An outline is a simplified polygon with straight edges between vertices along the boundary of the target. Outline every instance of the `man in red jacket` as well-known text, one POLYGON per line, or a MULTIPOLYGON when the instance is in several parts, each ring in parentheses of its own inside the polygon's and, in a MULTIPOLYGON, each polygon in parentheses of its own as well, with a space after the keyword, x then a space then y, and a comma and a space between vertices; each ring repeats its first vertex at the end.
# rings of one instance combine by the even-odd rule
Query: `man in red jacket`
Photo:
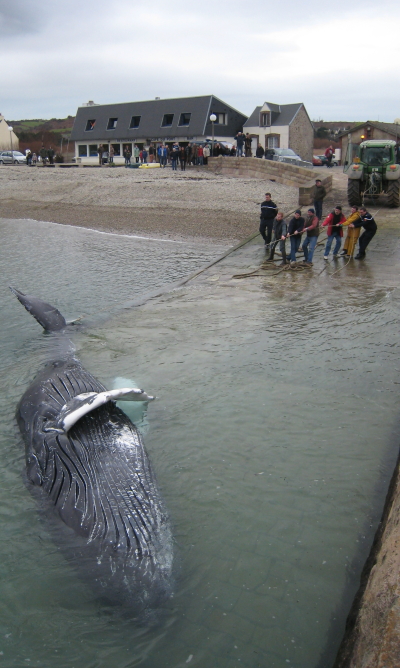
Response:
POLYGON ((343 236, 343 231, 342 227, 346 220, 345 216, 343 215, 341 206, 336 206, 334 210, 330 213, 321 226, 329 226, 327 231, 328 237, 324 253, 324 260, 328 260, 328 258, 333 240, 335 239, 335 247, 333 253, 333 258, 336 259, 341 246, 341 239, 343 236))
POLYGON ((325 154, 326 159, 327 157, 327 166, 328 168, 332 167, 332 161, 334 152, 332 146, 330 146, 326 149, 325 154))

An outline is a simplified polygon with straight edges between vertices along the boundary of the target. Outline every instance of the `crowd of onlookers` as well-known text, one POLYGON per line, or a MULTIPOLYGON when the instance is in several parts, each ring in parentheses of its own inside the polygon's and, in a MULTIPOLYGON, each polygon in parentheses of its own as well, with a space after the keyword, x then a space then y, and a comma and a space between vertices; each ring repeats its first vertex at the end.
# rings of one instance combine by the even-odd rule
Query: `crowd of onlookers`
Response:
MULTIPOLYGON (((229 156, 234 157, 252 157, 252 140, 249 134, 238 132, 235 138, 237 144, 231 145, 222 141, 208 142, 176 142, 172 144, 160 143, 152 143, 147 147, 143 146, 142 148, 135 144, 123 146, 123 154, 125 165, 158 163, 163 167, 170 165, 175 170, 179 164, 181 170, 185 170, 187 165, 199 166, 206 165, 209 157, 229 156)), ((114 163, 115 151, 111 144, 100 144, 97 149, 100 164, 110 164, 114 163)), ((256 157, 264 157, 264 150, 260 144, 256 151, 256 157)))
MULTIPOLYGON (((123 147, 123 155, 126 167, 132 164, 145 164, 158 163, 163 167, 171 165, 174 170, 178 163, 183 171, 187 165, 199 166, 207 165, 208 158, 212 155, 215 157, 222 155, 236 156, 236 146, 230 147, 220 142, 211 143, 197 142, 181 143, 176 142, 172 144, 166 144, 162 143, 158 144, 150 143, 149 147, 145 147, 141 148, 135 144, 132 145, 132 151, 130 144, 123 147)), ((115 152, 112 145, 98 145, 99 164, 111 164, 114 162, 115 152)))

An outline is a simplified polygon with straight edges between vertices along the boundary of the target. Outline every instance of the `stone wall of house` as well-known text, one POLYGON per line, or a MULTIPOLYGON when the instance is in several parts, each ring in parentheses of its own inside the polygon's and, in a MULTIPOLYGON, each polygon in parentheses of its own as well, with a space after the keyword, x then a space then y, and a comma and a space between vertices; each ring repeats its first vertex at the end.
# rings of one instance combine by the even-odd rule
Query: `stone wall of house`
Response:
POLYGON ((289 148, 293 149, 303 160, 312 162, 314 133, 312 125, 304 108, 303 105, 289 127, 289 148))

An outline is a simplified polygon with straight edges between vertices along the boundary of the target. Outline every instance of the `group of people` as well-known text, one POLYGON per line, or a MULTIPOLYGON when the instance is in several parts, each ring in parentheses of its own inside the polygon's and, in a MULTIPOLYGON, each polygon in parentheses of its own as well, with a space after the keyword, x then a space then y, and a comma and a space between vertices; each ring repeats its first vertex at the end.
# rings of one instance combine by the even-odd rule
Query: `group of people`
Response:
POLYGON ((54 162, 55 152, 51 145, 47 150, 43 144, 39 152, 39 158, 36 152, 33 152, 29 149, 26 150, 26 161, 28 166, 36 166, 38 162, 41 162, 44 167, 48 163, 52 165, 54 162))
POLYGON ((160 164, 163 168, 168 164, 168 161, 170 161, 173 171, 176 171, 179 163, 181 171, 185 171, 187 164, 197 165, 202 166, 207 163, 211 153, 209 145, 207 144, 203 146, 199 144, 189 143, 185 146, 179 145, 179 143, 174 143, 171 149, 164 145, 159 146, 157 150, 160 164))
MULTIPOLYGON (((174 171, 179 163, 182 172, 186 169, 186 165, 206 165, 211 153, 211 148, 209 144, 202 145, 195 143, 189 143, 185 145, 175 143, 171 146, 164 144, 155 145, 151 142, 148 148, 145 147, 141 148, 133 143, 132 150, 130 145, 124 146, 123 151, 125 162, 125 167, 129 167, 133 159, 136 164, 159 163, 161 167, 165 167, 170 163, 174 171)), ((104 145, 100 144, 97 148, 100 165, 108 163, 112 164, 114 160, 115 151, 113 146, 104 145)), ((220 144, 217 143, 214 147, 214 155, 219 156, 220 144)))
POLYGON ((252 140, 251 136, 247 133, 238 132, 236 136, 235 135, 236 146, 233 147, 234 153, 230 154, 237 157, 242 157, 243 155, 246 157, 252 157, 252 140))
MULTIPOLYGON (((236 144, 230 147, 218 141, 212 145, 208 143, 203 144, 194 142, 183 145, 176 143, 172 145, 151 143, 148 147, 141 148, 135 144, 124 146, 123 151, 126 168, 130 165, 133 159, 135 163, 144 164, 158 162, 163 167, 171 164, 172 168, 176 170, 176 164, 180 164, 182 170, 186 169, 186 165, 200 166, 207 165, 208 157, 212 156, 217 157, 221 156, 238 157, 252 157, 252 137, 239 131, 235 138, 236 144), (177 162, 174 163, 178 151, 177 162)), ((97 148, 100 165, 114 162, 115 151, 113 146, 100 144, 97 148)), ((260 145, 256 152, 257 157, 264 157, 264 150, 260 145)))
MULTIPOLYGON (((285 220, 283 213, 272 200, 270 193, 265 193, 265 201, 261 203, 260 226, 259 230, 269 255, 268 260, 273 260, 276 248, 278 244, 282 259, 282 265, 290 264, 296 266, 296 254, 299 250, 300 246, 304 254, 304 260, 302 264, 310 267, 313 266, 313 257, 320 232, 320 221, 322 217, 322 199, 318 211, 313 207, 309 208, 306 215, 302 215, 301 209, 297 209, 289 222, 285 220), (288 259, 286 251, 286 239, 290 239, 290 251, 288 259), (306 235, 301 245, 302 234, 306 235)), ((324 252, 324 261, 328 259, 334 241, 333 258, 338 258, 343 236, 343 227, 347 227, 347 236, 340 256, 353 257, 356 244, 359 239, 359 252, 354 258, 361 261, 365 256, 367 247, 377 230, 377 226, 372 215, 363 207, 352 206, 348 219, 343 215, 341 206, 337 205, 322 223, 322 227, 327 227, 327 241, 324 252), (360 237, 361 227, 364 227, 364 232, 360 237)))

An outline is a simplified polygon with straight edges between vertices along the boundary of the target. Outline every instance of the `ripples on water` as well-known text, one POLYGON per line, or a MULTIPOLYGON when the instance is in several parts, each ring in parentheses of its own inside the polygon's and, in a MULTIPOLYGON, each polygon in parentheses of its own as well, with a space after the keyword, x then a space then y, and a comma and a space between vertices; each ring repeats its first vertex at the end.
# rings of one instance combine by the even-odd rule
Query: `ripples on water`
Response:
POLYGON ((149 406, 145 440, 172 518, 180 570, 177 591, 155 628, 138 625, 101 605, 54 546, 39 519, 36 506, 22 482, 23 449, 12 418, 18 399, 48 354, 48 338, 7 291, 8 282, 51 301, 70 319, 82 312, 94 313, 106 303, 128 300, 194 270, 223 249, 178 246, 100 236, 71 228, 14 221, 3 223, 1 360, 3 375, 1 410, 1 545, 0 648, 3 665, 75 668, 198 666, 205 668, 257 667, 328 668, 332 663, 346 616, 376 526, 397 444, 398 304, 388 291, 346 287, 345 293, 321 287, 306 293, 281 289, 281 294, 250 292, 246 300, 230 292, 197 285, 120 316, 99 328, 76 334, 76 341, 83 364, 109 386, 118 375, 131 378, 160 399, 149 406))

